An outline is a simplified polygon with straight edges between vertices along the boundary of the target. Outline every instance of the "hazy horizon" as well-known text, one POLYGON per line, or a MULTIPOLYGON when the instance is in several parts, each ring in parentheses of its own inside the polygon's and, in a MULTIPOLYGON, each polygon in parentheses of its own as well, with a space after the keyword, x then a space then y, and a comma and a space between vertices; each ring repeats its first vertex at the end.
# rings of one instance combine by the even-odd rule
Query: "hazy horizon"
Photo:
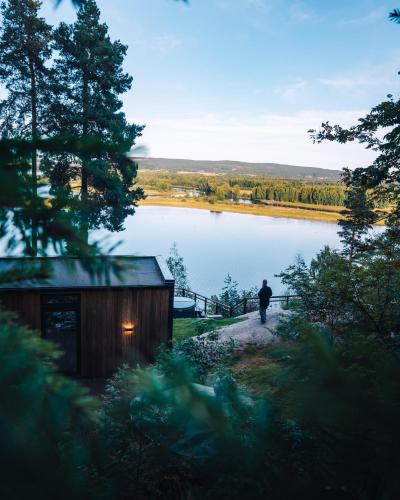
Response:
MULTIPOLYGON (((388 0, 361 0, 329 2, 314 0, 190 0, 189 5, 169 0, 97 0, 103 20, 108 24, 112 39, 119 39, 129 47, 124 67, 134 78, 133 89, 123 97, 124 109, 130 121, 147 125, 139 144, 147 146, 150 157, 220 160, 231 157, 235 161, 281 163, 339 170, 346 166, 353 168, 370 164, 376 156, 357 144, 313 144, 306 131, 328 121, 349 126, 384 99, 388 93, 396 94, 399 88, 398 57, 400 50, 398 27, 387 20, 394 3, 388 0)), ((51 0, 44 0, 43 13, 50 23, 74 21, 75 13, 69 2, 63 2, 57 10, 51 0)))
POLYGON ((310 168, 314 168, 328 170, 334 170, 341 171, 341 169, 332 169, 321 167, 318 165, 303 165, 299 163, 288 164, 283 162, 261 161, 254 162, 250 161, 246 161, 234 159, 223 158, 217 159, 193 158, 173 157, 175 158, 154 156, 147 155, 149 156, 134 156, 135 159, 139 161, 144 159, 165 160, 169 160, 203 162, 225 162, 234 163, 255 164, 262 165, 266 164, 279 165, 287 165, 295 167, 310 168))

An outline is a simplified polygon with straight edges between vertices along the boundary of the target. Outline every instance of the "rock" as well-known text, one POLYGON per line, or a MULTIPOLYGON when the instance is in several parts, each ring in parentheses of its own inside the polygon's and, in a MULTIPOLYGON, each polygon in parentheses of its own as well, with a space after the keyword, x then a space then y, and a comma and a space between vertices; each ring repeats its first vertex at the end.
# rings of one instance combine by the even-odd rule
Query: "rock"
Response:
POLYGON ((249 346, 261 346, 279 340, 274 334, 280 322, 291 314, 290 311, 270 309, 267 312, 267 320, 265 324, 261 324, 259 312, 258 311, 247 314, 241 317, 246 318, 245 320, 217 330, 218 341, 227 342, 232 338, 235 342, 238 348, 243 348, 249 346))

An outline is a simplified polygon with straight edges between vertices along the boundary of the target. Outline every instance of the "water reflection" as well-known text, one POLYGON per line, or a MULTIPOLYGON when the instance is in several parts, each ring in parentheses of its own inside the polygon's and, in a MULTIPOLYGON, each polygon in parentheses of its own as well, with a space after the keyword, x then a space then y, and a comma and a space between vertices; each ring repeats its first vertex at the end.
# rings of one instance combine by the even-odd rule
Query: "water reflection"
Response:
MULTIPOLYGON (((296 255, 300 254, 308 261, 325 245, 340 248, 336 224, 230 213, 185 208, 140 206, 135 215, 127 219, 124 232, 109 235, 112 242, 122 241, 114 252, 124 254, 156 255, 167 256, 171 245, 175 240, 186 263, 192 288, 205 295, 219 292, 228 273, 245 289, 260 284, 263 278, 268 278, 275 294, 282 293, 284 289, 279 279, 273 276, 294 262, 296 255)), ((97 231, 95 236, 106 236, 107 232, 97 231)))

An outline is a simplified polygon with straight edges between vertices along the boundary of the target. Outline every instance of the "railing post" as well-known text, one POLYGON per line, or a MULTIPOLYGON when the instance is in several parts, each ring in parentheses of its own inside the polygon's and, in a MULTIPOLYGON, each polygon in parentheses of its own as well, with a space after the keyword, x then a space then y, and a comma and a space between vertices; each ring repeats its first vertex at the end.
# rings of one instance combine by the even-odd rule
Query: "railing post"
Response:
POLYGON ((233 317, 233 306, 230 306, 229 311, 230 317, 233 317))
POLYGON ((185 297, 186 290, 183 288, 182 291, 182 296, 185 297))
POLYGON ((286 305, 288 308, 289 302, 289 295, 287 295, 286 298, 286 305))
POLYGON ((244 301, 243 314, 246 314, 247 312, 247 298, 245 298, 244 301))
POLYGON ((207 298, 205 298, 204 303, 204 313, 206 317, 207 315, 207 298))

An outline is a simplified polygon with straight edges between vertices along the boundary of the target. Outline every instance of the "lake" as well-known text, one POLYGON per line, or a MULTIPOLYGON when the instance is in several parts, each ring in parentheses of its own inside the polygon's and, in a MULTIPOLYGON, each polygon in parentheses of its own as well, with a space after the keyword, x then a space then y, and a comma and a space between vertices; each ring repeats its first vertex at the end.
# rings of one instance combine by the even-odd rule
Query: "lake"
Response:
POLYGON ((127 254, 168 256, 171 245, 176 241, 179 253, 183 256, 188 272, 191 289, 207 296, 220 292, 228 272, 239 283, 240 287, 247 289, 255 285, 259 286, 264 278, 268 279, 275 295, 283 293, 285 290, 279 279, 273 277, 294 262, 296 255, 300 254, 308 263, 325 244, 340 249, 340 243, 337 235, 338 225, 330 223, 249 215, 228 212, 218 213, 205 210, 154 206, 143 206, 138 208, 135 215, 127 218, 124 232, 111 234, 104 231, 96 231, 96 237, 108 236, 108 243, 121 241, 114 253, 127 254))

